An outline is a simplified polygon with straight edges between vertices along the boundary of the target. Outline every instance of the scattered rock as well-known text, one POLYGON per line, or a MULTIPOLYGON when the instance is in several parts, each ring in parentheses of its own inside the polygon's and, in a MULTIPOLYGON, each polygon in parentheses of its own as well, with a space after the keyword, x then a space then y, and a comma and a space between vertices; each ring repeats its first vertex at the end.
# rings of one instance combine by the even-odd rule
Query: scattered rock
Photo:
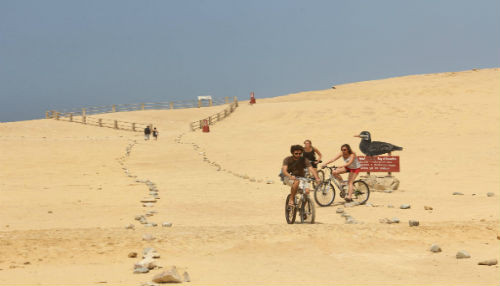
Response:
POLYGON ((179 283, 183 282, 175 266, 173 266, 170 270, 164 271, 154 276, 152 280, 157 283, 179 283))
POLYGON ((368 207, 374 207, 374 205, 370 203, 366 203, 365 206, 368 207))
POLYGON ((151 257, 147 257, 138 262, 134 265, 134 269, 142 268, 153 269, 156 267, 156 264, 153 258, 151 257))
POLYGON ((433 207, 429 206, 424 206, 424 209, 427 210, 433 210, 433 207))
POLYGON ((411 207, 411 205, 409 204, 402 204, 400 207, 400 209, 410 209, 411 207))
POLYGON ((409 220, 409 226, 411 227, 415 226, 419 226, 419 221, 415 220, 409 220))
POLYGON ((27 261, 22 264, 26 265, 28 265, 32 264, 28 261, 27 261))
POLYGON ((144 203, 155 203, 156 201, 156 199, 152 198, 145 198, 141 199, 141 202, 144 203))
POLYGON ((487 195, 489 197, 493 197, 495 194, 492 192, 488 192, 487 195))
POLYGON ((345 218, 350 217, 352 217, 350 215, 344 212, 344 213, 341 214, 341 216, 345 218))
POLYGON ((463 193, 459 192, 453 192, 452 195, 465 195, 463 193))
POLYGON ((432 244, 430 248, 430 251, 436 253, 441 252, 442 250, 439 245, 435 244, 432 244))
POLYGON ((136 220, 141 221, 139 220, 144 219, 146 218, 142 215, 137 215, 133 218, 136 220))
POLYGON ((488 259, 490 260, 485 260, 478 262, 478 265, 485 265, 489 266, 496 265, 498 263, 497 259, 488 259))
POLYGON ((270 180, 266 181, 266 184, 274 184, 274 181, 270 180))
POLYGON ((340 213, 338 214, 343 213, 344 213, 344 209, 342 208, 337 208, 336 211, 336 213, 340 213))
POLYGON ((400 219, 396 217, 395 217, 391 219, 391 222, 394 223, 399 223, 400 221, 400 219))
POLYGON ((127 225, 125 228, 128 229, 133 229, 136 227, 132 224, 127 225))
POLYGON ((140 268, 135 268, 133 273, 137 274, 144 273, 148 273, 150 270, 148 268, 144 267, 138 267, 140 268))
POLYGON ((392 176, 388 176, 380 177, 373 175, 369 175, 371 176, 363 177, 363 179, 368 185, 370 189, 375 191, 376 190, 382 191, 383 190, 397 190, 399 186, 400 180, 392 176))
POLYGON ((391 193, 394 191, 392 190, 387 189, 389 190, 384 190, 384 193, 391 193))
POLYGON ((386 218, 380 219, 379 218, 379 222, 382 223, 389 224, 398 223, 400 222, 399 218, 395 217, 391 219, 386 218))
POLYGON ((347 217, 345 223, 348 224, 357 224, 357 221, 352 217, 347 217))
POLYGON ((457 259, 461 259, 470 258, 471 257, 469 253, 463 250, 459 251, 456 253, 456 257, 457 259))
POLYGON ((156 238, 151 234, 145 234, 142 236, 142 240, 147 241, 152 241, 156 238))
POLYGON ((136 258, 137 256, 137 252, 130 252, 128 255, 129 258, 136 258))
POLYGON ((172 225, 172 223, 170 222, 163 222, 162 225, 162 227, 171 227, 172 225))
POLYGON ((192 281, 190 279, 190 277, 187 271, 186 270, 183 274, 183 278, 184 282, 188 282, 192 281))
POLYGON ((54 213, 52 211, 48 211, 49 215, 50 214, 54 213))
POLYGON ((361 203, 357 202, 348 202, 350 203, 346 203, 345 202, 344 207, 352 207, 357 206, 361 203))

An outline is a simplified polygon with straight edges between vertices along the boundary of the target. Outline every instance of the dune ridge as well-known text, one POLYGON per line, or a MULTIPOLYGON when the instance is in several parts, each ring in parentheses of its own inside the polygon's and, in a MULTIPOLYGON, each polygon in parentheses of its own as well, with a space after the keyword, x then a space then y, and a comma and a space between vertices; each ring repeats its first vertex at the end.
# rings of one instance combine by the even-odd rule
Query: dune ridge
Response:
POLYGON ((134 285, 149 281, 158 270, 145 274, 132 274, 136 259, 127 258, 128 253, 152 246, 162 254, 158 262, 163 267, 177 265, 189 271, 193 285, 311 285, 407 284, 460 285, 499 283, 500 273, 498 266, 479 266, 478 261, 499 257, 500 213, 500 163, 500 68, 410 76, 340 85, 333 89, 298 93, 275 98, 259 99, 253 107, 243 102, 229 118, 212 127, 210 133, 189 132, 189 122, 219 112, 222 105, 199 109, 120 112, 101 115, 112 120, 151 122, 160 129, 159 141, 145 141, 141 134, 45 119, 0 124, 0 276, 0 284, 19 285, 85 284, 134 285), (332 207, 317 208, 317 225, 287 225, 284 216, 284 202, 288 189, 279 183, 277 176, 283 158, 289 154, 289 146, 310 138, 326 159, 334 156, 342 143, 349 143, 359 155, 359 140, 352 135, 369 129, 374 140, 387 141, 403 147, 405 151, 394 153, 401 156, 400 189, 392 193, 374 192, 369 200, 375 207, 360 206, 344 209, 361 223, 348 226, 335 210, 343 204, 339 197, 332 207), (170 220, 174 226, 146 228, 133 218, 148 211, 139 202, 149 191, 137 178, 154 181, 161 197, 153 208, 159 212, 149 220, 159 223, 170 220), (137 142, 124 166, 138 178, 128 176, 120 162, 132 142, 137 142), (463 249, 472 254, 470 259, 456 260, 455 253, 463 249), (380 224, 379 219, 400 218, 400 224, 380 224), (141 240, 144 233, 154 234, 156 240, 148 242, 141 240), (434 242, 444 250, 435 254, 428 250, 434 242), (420 220, 420 227, 408 227, 409 219, 420 220), (398 209, 400 204, 412 204, 409 210, 398 209), (135 224, 135 231, 124 227, 131 223, 135 224))

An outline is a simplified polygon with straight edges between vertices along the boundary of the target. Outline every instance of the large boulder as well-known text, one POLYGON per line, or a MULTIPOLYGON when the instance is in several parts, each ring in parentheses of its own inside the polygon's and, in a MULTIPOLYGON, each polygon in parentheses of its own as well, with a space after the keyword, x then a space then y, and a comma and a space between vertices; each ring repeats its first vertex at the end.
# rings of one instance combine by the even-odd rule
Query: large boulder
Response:
POLYGON ((397 190, 399 186, 400 180, 393 176, 384 176, 368 175, 366 176, 362 176, 361 179, 367 183, 370 188, 370 190, 376 191, 378 190, 382 191, 387 190, 397 190))

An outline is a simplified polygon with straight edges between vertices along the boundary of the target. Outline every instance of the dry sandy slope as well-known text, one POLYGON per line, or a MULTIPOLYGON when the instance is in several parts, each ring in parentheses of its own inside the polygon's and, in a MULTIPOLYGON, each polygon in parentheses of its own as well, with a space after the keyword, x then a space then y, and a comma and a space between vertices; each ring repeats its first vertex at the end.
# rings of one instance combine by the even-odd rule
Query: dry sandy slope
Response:
POLYGON ((476 265, 480 259, 499 258, 500 186, 499 170, 500 136, 500 69, 412 76, 342 85, 330 90, 308 92, 258 101, 254 107, 243 103, 230 118, 213 126, 208 134, 188 131, 188 122, 218 111, 223 107, 167 111, 148 111, 108 114, 102 117, 153 123, 160 128, 160 141, 144 142, 140 134, 50 120, 0 124, 0 193, 0 284, 96 284, 105 281, 109 284, 133 285, 150 280, 152 274, 134 275, 131 270, 134 260, 126 257, 127 253, 152 245, 162 254, 159 264, 166 266, 174 264, 189 269, 194 285, 221 284, 351 284, 392 285, 421 284, 452 285, 478 283, 497 284, 500 278, 499 266, 488 267, 476 265), (309 137, 327 158, 337 153, 342 143, 349 143, 357 151, 358 139, 351 136, 363 130, 370 130, 374 140, 388 141, 406 148, 401 154, 402 173, 396 174, 401 181, 400 191, 390 194, 375 192, 369 201, 379 205, 411 203, 412 209, 356 207, 347 211, 363 224, 347 226, 335 212, 335 207, 317 209, 317 225, 286 225, 282 211, 287 189, 281 185, 251 182, 232 175, 227 170, 261 180, 276 180, 281 161, 287 155, 290 144, 299 143, 309 137), (139 178, 153 180, 159 187, 161 198, 155 209, 160 212, 150 220, 157 222, 172 221, 175 227, 150 229, 139 226, 134 231, 123 229, 135 216, 144 212, 138 201, 147 193, 145 186, 126 176, 116 159, 124 155, 126 146, 136 139, 137 143, 124 165, 139 178), (378 224, 378 218, 395 216, 401 219, 401 225, 378 224), (460 249, 467 249, 473 257, 468 260, 455 260, 454 255, 460 249), (209 160, 219 163, 227 171, 221 171, 205 162, 199 152, 205 152, 209 160), (154 233, 158 239, 153 244, 140 241, 143 233, 154 233), (433 255, 427 250, 431 243, 439 243, 444 251, 433 255), (407 226, 407 219, 420 219, 421 226, 413 229, 407 226), (424 211, 423 205, 434 206, 434 212, 424 211), (451 196, 454 191, 464 192, 465 196, 451 196), (496 197, 486 197, 486 192, 494 192, 496 197), (181 144, 174 141, 179 135, 181 144), (193 144, 201 147, 194 151, 193 144))

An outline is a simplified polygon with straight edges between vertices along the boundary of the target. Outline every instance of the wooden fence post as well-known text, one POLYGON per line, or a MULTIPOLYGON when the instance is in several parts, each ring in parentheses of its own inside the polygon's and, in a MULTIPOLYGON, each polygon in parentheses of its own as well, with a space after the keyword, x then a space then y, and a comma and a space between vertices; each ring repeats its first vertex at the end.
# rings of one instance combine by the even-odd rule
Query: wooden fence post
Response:
POLYGON ((199 128, 202 129, 203 125, 202 120, 199 120, 199 128))
POLYGON ((170 104, 170 109, 174 109, 174 104, 175 103, 171 102, 170 102, 169 106, 170 104))
POLYGON ((116 112, 116 105, 112 105, 112 112, 116 112))
POLYGON ((82 116, 85 117, 86 115, 86 109, 84 108, 82 108, 82 116))
POLYGON ((226 109, 224 109, 224 118, 227 117, 228 113, 228 110, 226 109))
POLYGON ((236 96, 234 96, 234 102, 236 107, 238 107, 238 101, 236 96))
POLYGON ((141 103, 141 110, 144 110, 145 108, 145 107, 144 103, 141 103))
POLYGON ((190 124, 191 131, 195 131, 194 124, 192 121, 190 124))
POLYGON ((55 117, 56 120, 59 120, 60 113, 58 112, 54 113, 56 114, 55 117))
POLYGON ((100 117, 98 120, 99 127, 102 127, 102 120, 100 117))
POLYGON ((213 102, 212 99, 209 99, 209 105, 210 107, 213 106, 213 102))
POLYGON ((49 119, 50 118, 49 113, 49 111, 46 111, 45 113, 46 119, 49 119))
POLYGON ((72 122, 73 120, 73 113, 69 113, 69 121, 72 122))
POLYGON ((198 103, 198 108, 200 108, 202 103, 202 102, 199 98, 198 103))
POLYGON ((217 113, 217 121, 220 121, 221 120, 220 115, 220 113, 217 113))
POLYGON ((118 129, 118 121, 116 120, 114 120, 114 128, 117 129, 118 129))
POLYGON ((85 124, 86 124, 86 116, 82 116, 82 123, 85 124))
POLYGON ((136 123, 132 123, 132 131, 136 131, 136 123))
POLYGON ((51 113, 51 118, 55 118, 55 115, 56 111, 52 110, 51 113))

